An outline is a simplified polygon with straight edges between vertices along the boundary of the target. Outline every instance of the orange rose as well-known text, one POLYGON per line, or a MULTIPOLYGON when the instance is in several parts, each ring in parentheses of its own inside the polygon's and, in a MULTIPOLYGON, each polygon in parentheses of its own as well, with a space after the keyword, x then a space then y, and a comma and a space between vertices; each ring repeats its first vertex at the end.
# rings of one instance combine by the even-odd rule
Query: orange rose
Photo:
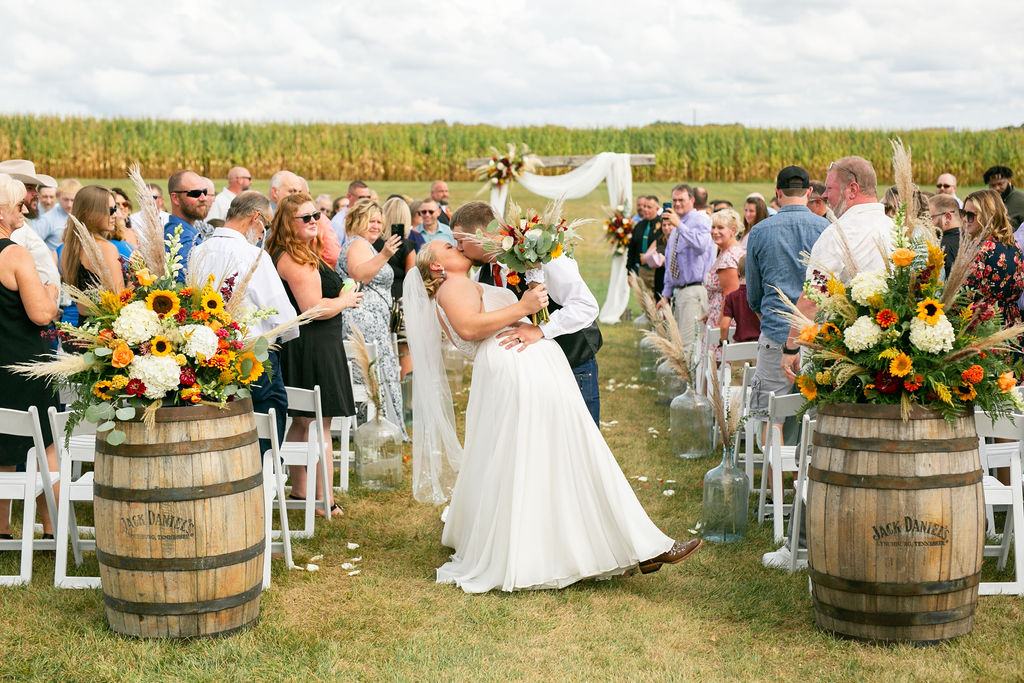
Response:
POLYGON ((800 340, 806 343, 812 343, 817 335, 819 330, 818 325, 811 324, 802 328, 799 335, 800 340))
POLYGON ((1000 375, 997 380, 998 386, 1001 392, 1006 393, 1012 390, 1017 384, 1017 382, 1012 371, 1007 371, 1000 375))
POLYGON ((518 275, 514 272, 510 272, 506 279, 508 284, 514 286, 518 285, 520 283, 520 279, 518 275))
POLYGON ((111 358, 111 365, 116 368, 123 368, 127 366, 132 362, 134 355, 128 345, 122 341, 114 347, 111 358))
POLYGON ((891 258, 894 264, 899 267, 909 266, 917 255, 913 250, 905 248, 899 248, 892 253, 891 258))

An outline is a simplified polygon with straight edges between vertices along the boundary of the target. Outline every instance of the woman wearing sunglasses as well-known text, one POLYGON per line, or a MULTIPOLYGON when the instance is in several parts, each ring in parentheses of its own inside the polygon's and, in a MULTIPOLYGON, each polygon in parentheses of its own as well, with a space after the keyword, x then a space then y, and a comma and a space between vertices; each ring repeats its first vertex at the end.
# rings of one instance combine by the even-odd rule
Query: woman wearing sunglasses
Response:
POLYGON ((1018 302, 1024 293, 1024 256, 1014 239, 1014 233, 1003 201, 996 191, 985 189, 966 196, 961 214, 967 236, 974 237, 980 232, 984 237, 977 254, 974 265, 965 282, 965 286, 976 290, 976 302, 988 301, 995 304, 1002 314, 1004 326, 1008 327, 1023 322, 1018 302))
MULTIPOLYGON (((280 353, 280 369, 286 385, 308 389, 321 386, 322 427, 328 462, 332 462, 330 424, 332 418, 355 415, 355 409, 347 360, 342 342, 342 311, 359 305, 363 295, 353 289, 342 291, 343 281, 320 256, 323 247, 319 232, 317 211, 311 197, 303 192, 286 196, 280 202, 275 213, 266 247, 276 266, 292 305, 301 313, 318 306, 322 309, 317 318, 301 328, 299 337, 284 343, 280 353)), ((295 417, 286 440, 304 440, 313 417, 305 414, 295 417)), ((306 490, 307 473, 304 467, 294 466, 289 471, 294 499, 302 499, 298 492, 306 490)), ((327 495, 334 515, 343 512, 333 501, 333 490, 322 491, 322 476, 316 475, 316 493, 318 500, 327 495)))
POLYGON ((392 341, 390 324, 393 299, 391 289, 395 273, 389 265, 389 259, 397 253, 402 244, 402 236, 387 234, 380 250, 375 249, 373 244, 384 232, 383 214, 380 205, 368 199, 361 199, 347 209, 345 229, 349 238, 343 246, 339 256, 337 268, 342 277, 350 278, 364 285, 366 294, 361 307, 344 313, 346 337, 353 327, 357 327, 367 341, 376 343, 380 379, 385 394, 384 417, 405 432, 398 360, 392 341))
MULTIPOLYGON (((100 274, 103 268, 109 271, 113 285, 118 292, 124 285, 118 249, 110 240, 115 230, 117 209, 113 195, 107 188, 90 184, 77 192, 65 229, 62 246, 58 250, 58 254, 61 276, 64 281, 80 289, 95 286, 101 282, 100 274), (92 263, 88 251, 73 223, 72 216, 84 225, 103 259, 103 263, 92 263)), ((72 305, 73 311, 67 311, 74 320, 70 322, 77 325, 80 312, 72 305)))

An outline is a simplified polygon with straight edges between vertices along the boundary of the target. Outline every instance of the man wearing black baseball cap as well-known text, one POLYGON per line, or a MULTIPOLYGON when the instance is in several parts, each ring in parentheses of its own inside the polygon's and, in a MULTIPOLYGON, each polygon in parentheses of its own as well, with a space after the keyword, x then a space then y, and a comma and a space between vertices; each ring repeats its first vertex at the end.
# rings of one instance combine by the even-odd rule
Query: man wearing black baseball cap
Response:
MULTIPOLYGON (((779 394, 792 393, 794 384, 784 376, 781 362, 791 324, 779 313, 787 309, 775 287, 779 289, 792 301, 796 301, 802 292, 806 268, 800 261, 800 253, 811 251, 819 235, 830 225, 827 220, 811 212, 807 206, 811 186, 807 171, 799 166, 787 166, 777 175, 776 196, 780 206, 778 212, 752 227, 747 243, 746 279, 748 304, 761 320, 761 334, 758 340, 757 364, 751 386, 751 410, 766 410, 770 391, 779 394)), ((779 550, 765 555, 762 562, 767 566, 789 568, 788 545, 779 550)))

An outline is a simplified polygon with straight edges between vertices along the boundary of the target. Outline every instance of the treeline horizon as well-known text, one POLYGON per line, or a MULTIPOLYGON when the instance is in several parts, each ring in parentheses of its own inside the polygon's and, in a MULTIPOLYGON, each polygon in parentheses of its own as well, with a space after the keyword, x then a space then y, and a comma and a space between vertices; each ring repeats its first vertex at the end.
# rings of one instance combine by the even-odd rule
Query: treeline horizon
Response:
POLYGON ((900 138, 912 152, 915 179, 923 186, 931 185, 940 173, 954 173, 962 185, 979 184, 985 168, 1000 164, 1024 174, 1024 126, 986 130, 807 128, 791 129, 751 128, 740 125, 657 123, 639 127, 573 128, 561 126, 498 126, 482 124, 318 123, 232 122, 49 116, 12 114, 0 116, 0 158, 30 158, 40 171, 56 177, 121 177, 132 163, 139 162, 146 177, 165 177, 184 167, 213 178, 224 178, 230 166, 243 165, 257 178, 266 178, 284 167, 312 180, 474 180, 475 174, 464 167, 467 158, 491 156, 490 147, 504 149, 507 143, 524 143, 539 156, 596 154, 605 151, 656 155, 656 167, 634 167, 635 181, 685 181, 758 182, 772 180, 779 169, 792 163, 805 167, 812 177, 823 179, 829 163, 842 156, 858 155, 873 161, 881 184, 892 182, 890 138, 900 138))

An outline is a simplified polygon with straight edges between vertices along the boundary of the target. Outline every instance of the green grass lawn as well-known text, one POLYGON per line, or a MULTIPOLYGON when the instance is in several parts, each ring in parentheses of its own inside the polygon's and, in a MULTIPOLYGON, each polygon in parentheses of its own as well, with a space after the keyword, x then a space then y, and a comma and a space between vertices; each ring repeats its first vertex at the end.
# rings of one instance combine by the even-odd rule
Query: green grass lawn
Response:
MULTIPOLYGON (((932 648, 878 647, 834 638, 815 629, 806 575, 761 568, 761 554, 774 548, 770 528, 753 525, 745 543, 720 547, 709 544, 692 559, 652 575, 578 584, 559 591, 472 595, 434 583, 434 569, 448 559, 440 541, 439 510, 412 501, 408 464, 402 489, 391 493, 354 492, 339 499, 348 514, 333 523, 320 523, 314 538, 294 542, 297 561, 322 553, 319 573, 289 572, 275 559, 272 589, 263 595, 261 620, 255 629, 230 638, 190 642, 140 641, 118 637, 105 627, 100 592, 53 589, 53 553, 37 553, 31 587, 0 589, 0 677, 85 680, 440 679, 566 679, 1019 680, 1024 672, 1024 603, 1013 597, 981 598, 973 635, 932 648), (358 555, 361 573, 352 577, 340 566, 358 555)), ((668 455, 667 408, 655 405, 651 388, 627 389, 638 372, 630 325, 603 326, 605 345, 600 354, 603 420, 618 422, 602 431, 628 477, 647 476, 645 483, 630 479, 649 515, 669 535, 686 539, 700 515, 702 476, 717 460, 681 461, 668 455)), ((587 240, 577 253, 585 276, 600 302, 604 299, 609 260, 598 223, 583 229, 587 240)), ((601 187, 587 198, 569 203, 568 214, 601 217, 607 194, 601 187)), ((768 194, 771 186, 710 185, 711 194, 739 202, 753 188, 768 194)), ((382 197, 394 191, 425 195, 428 183, 373 183, 382 197)), ((452 185, 453 204, 473 198, 477 185, 465 183, 452 185)), ((668 196, 669 183, 636 186, 633 191, 668 196)), ((17 555, 4 552, 0 565, 2 573, 16 573, 17 555)), ((540 209, 541 201, 513 189, 517 201, 540 209)), ((342 183, 314 183, 313 190, 337 193, 342 183)), ((96 573, 95 559, 89 553, 81 573, 96 573)), ((995 578, 994 560, 986 560, 985 579, 995 578)), ((466 392, 457 396, 458 409, 465 410, 466 392)))

